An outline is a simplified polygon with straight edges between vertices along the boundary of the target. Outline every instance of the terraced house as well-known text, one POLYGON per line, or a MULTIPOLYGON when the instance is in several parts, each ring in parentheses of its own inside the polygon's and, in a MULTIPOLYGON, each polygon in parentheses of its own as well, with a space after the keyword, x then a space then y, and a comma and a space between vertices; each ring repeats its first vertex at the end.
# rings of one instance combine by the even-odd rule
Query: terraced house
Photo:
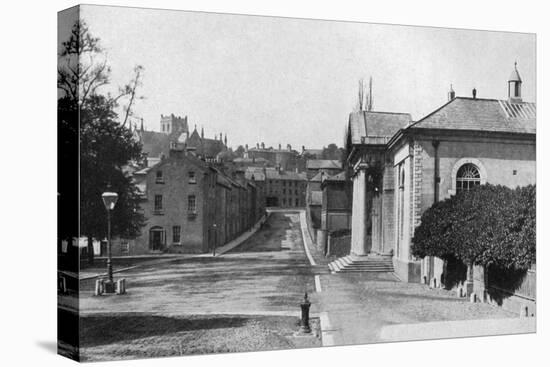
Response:
MULTIPOLYGON (((145 192, 142 207, 146 222, 139 237, 129 242, 129 248, 125 253, 131 255, 169 252, 186 253, 203 253, 212 251, 235 238, 253 226, 265 213, 265 200, 262 192, 254 181, 245 179, 244 171, 232 171, 224 172, 221 168, 197 158, 195 154, 184 149, 171 149, 168 157, 156 164, 136 173, 144 176, 139 186, 145 192)), ((120 253, 118 245, 114 242, 113 251, 115 255, 120 253)))

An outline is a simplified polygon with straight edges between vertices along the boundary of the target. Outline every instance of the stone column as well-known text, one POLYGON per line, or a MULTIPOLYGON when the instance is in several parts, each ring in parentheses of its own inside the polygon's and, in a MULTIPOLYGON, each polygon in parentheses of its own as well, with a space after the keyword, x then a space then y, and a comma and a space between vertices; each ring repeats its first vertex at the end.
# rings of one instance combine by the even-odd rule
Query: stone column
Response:
POLYGON ((366 198, 366 165, 360 164, 360 165, 353 179, 353 199, 351 241, 351 255, 362 256, 367 255, 371 249, 366 249, 366 213, 367 207, 366 198))

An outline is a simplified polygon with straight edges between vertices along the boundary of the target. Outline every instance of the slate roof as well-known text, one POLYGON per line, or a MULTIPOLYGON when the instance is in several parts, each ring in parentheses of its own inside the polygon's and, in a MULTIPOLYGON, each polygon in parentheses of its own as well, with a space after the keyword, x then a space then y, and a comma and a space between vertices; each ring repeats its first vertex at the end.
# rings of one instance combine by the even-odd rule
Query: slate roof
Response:
POLYGON ((236 163, 261 163, 268 162, 268 160, 264 158, 260 157, 254 158, 243 158, 239 157, 232 160, 236 163))
POLYGON ((170 135, 163 133, 152 131, 143 131, 139 133, 140 135, 140 140, 142 144, 142 151, 150 157, 158 157, 162 154, 168 155, 170 144, 170 135))
POLYGON ((280 172, 276 170, 266 170, 266 179, 290 180, 305 181, 307 181, 307 177, 306 173, 299 173, 291 171, 284 171, 280 172))
POLYGON ((349 116, 349 125, 351 141, 352 144, 386 144, 396 132, 405 127, 411 122, 411 115, 407 113, 379 112, 368 111, 353 112, 349 116))
POLYGON ((536 134, 536 104, 527 102, 513 103, 505 100, 469 98, 465 97, 457 97, 430 114, 413 124, 408 128, 423 129, 471 130, 477 131, 494 132, 526 133, 531 134, 536 134))
POLYGON ((252 180, 252 177, 254 177, 254 181, 265 181, 266 176, 263 172, 259 171, 248 171, 248 169, 245 173, 245 178, 248 180, 252 180))
POLYGON ((338 182, 342 182, 346 181, 345 171, 344 173, 344 171, 329 177, 324 180, 325 181, 338 182))
POLYGON ((311 178, 310 181, 315 182, 321 182, 324 175, 324 172, 319 172, 311 178))
POLYGON ((306 164, 306 168, 309 169, 340 169, 342 168, 342 164, 340 161, 336 160, 307 160, 306 164))
POLYGON ((189 137, 186 142, 187 144, 187 148, 195 148, 196 154, 204 156, 208 158, 215 158, 217 155, 219 153, 226 149, 226 148, 222 140, 211 139, 205 138, 201 138, 196 129, 195 129, 189 137))
POLYGON ((304 155, 308 154, 310 155, 317 156, 321 156, 323 152, 323 149, 304 149, 301 154, 304 155))

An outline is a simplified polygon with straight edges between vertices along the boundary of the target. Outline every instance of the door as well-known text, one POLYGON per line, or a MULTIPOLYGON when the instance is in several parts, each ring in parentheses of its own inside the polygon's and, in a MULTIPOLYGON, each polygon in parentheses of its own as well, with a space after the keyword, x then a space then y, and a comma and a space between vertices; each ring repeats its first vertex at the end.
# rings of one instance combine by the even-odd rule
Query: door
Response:
POLYGON ((164 232, 162 228, 156 227, 157 228, 152 228, 150 231, 150 249, 154 251, 159 251, 163 249, 164 245, 164 232))

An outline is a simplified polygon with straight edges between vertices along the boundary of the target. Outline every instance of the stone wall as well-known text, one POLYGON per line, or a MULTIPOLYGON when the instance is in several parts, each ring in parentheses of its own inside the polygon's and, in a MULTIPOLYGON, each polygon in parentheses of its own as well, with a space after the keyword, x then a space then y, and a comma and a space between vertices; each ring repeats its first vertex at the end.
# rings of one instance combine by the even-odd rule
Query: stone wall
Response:
POLYGON ((328 239, 328 251, 326 255, 336 257, 341 257, 349 255, 351 246, 351 235, 345 235, 337 237, 329 236, 328 239))

